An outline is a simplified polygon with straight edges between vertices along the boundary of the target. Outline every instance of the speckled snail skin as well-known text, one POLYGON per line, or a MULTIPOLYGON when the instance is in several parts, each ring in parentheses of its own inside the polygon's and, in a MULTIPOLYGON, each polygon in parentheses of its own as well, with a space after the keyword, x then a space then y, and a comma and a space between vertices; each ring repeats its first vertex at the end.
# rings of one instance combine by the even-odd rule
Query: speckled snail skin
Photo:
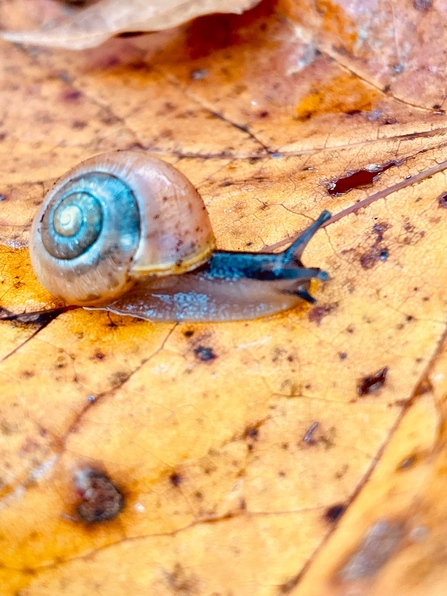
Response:
POLYGON ((37 277, 45 288, 69 304, 100 308, 153 321, 224 321, 253 319, 292 308, 301 300, 316 302, 307 291, 312 278, 327 280, 327 274, 317 268, 305 268, 300 261, 302 251, 315 233, 331 215, 326 211, 299 236, 288 249, 280 253, 257 253, 217 251, 210 221, 201 197, 186 177, 171 165, 140 152, 123 151, 109 153, 86 160, 63 176, 49 192, 33 223, 30 242, 31 261, 37 277))

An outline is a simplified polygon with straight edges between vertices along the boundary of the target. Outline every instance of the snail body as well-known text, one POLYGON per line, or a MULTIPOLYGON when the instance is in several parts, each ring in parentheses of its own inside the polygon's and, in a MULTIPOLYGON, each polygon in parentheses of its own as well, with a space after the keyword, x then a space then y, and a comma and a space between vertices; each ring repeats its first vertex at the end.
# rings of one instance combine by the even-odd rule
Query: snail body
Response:
POLYGON ((63 176, 49 192, 33 223, 30 241, 31 261, 37 277, 44 287, 67 303, 87 307, 106 308, 111 311, 157 321, 220 321, 253 319, 291 308, 301 299, 314 303, 307 289, 312 278, 327 279, 327 274, 317 268, 305 268, 300 261, 302 251, 318 229, 331 215, 326 211, 297 238, 289 248, 280 253, 261 253, 217 251, 209 217, 200 195, 186 177, 171 165, 140 152, 125 151, 104 154, 85 161, 63 176))

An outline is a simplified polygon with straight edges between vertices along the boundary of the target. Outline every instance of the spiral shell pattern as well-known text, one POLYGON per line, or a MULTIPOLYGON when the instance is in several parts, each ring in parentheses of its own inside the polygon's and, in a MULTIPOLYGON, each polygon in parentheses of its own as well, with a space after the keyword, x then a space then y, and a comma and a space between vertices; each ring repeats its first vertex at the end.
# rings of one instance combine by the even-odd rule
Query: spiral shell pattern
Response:
POLYGON ((138 277, 179 274, 197 267, 208 259, 214 248, 214 238, 207 212, 201 198, 190 182, 173 166, 143 153, 122 151, 106 154, 85 161, 61 178, 48 194, 33 223, 30 242, 31 261, 39 281, 53 294, 72 304, 93 305, 104 304, 127 290, 138 277))

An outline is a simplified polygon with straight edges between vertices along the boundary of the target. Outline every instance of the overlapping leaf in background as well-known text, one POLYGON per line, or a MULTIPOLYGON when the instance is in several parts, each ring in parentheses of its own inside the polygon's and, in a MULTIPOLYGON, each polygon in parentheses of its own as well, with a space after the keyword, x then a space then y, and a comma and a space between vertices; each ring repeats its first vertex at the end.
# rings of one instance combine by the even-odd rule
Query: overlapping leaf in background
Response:
MULTIPOLYGON (((138 38, 113 40, 82 53, 1 44, 0 145, 2 172, 0 212, 1 306, 9 311, 35 310, 58 305, 34 279, 26 248, 31 219, 46 190, 59 175, 82 159, 109 149, 137 148, 162 156, 188 174, 207 202, 220 248, 257 250, 286 241, 324 208, 346 214, 317 235, 303 259, 330 271, 332 281, 312 289, 320 302, 260 321, 215 325, 158 325, 80 309, 28 325, 2 322, 0 332, 1 426, 0 581, 5 594, 196 594, 279 595, 444 594, 446 577, 445 419, 446 237, 445 114, 445 8, 443 2, 304 2, 265 2, 241 16, 211 16, 173 30, 138 38), (114 520, 89 525, 77 517, 79 471, 101 469, 124 494, 125 508, 114 520), (360 209, 357 203, 376 193, 376 200, 360 209), (423 175, 440 163, 437 174, 423 175)), ((63 10, 51 0, 0 3, 2 29, 34 29, 63 10)))
POLYGON ((118 0, 101 0, 94 4, 74 13, 45 31, 35 31, 20 33, 4 33, 3 37, 11 41, 30 43, 35 43, 46 46, 59 46, 74 49, 83 49, 96 46, 115 34, 132 32, 153 31, 168 29, 188 21, 196 17, 217 12, 222 13, 240 13, 258 3, 259 0, 170 0, 132 0, 125 2, 118 0))

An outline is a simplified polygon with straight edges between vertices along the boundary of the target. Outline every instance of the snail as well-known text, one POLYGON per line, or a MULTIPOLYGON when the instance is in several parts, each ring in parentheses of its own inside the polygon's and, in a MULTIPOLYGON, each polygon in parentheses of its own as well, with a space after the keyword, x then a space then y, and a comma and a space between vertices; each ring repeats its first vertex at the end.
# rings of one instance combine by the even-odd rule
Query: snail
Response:
POLYGON ((108 153, 86 160, 63 176, 49 192, 33 222, 30 240, 31 261, 37 278, 46 289, 69 304, 92 308, 100 308, 153 321, 223 321, 251 319, 276 313, 293 307, 302 299, 314 304, 315 300, 308 292, 311 279, 327 280, 329 275, 318 268, 305 268, 301 262, 301 253, 317 230, 331 217, 326 210, 285 250, 279 253, 230 252, 217 250, 209 217, 202 199, 190 181, 170 164, 141 152, 122 151, 108 153))

